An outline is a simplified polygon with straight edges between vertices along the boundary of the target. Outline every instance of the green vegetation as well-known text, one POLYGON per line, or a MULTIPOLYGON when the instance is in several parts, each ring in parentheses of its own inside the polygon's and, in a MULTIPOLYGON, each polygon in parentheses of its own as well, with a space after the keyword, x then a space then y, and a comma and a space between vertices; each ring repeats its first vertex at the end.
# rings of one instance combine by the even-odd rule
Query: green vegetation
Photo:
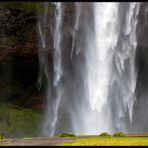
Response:
POLYGON ((6 144, 0 144, 0 146, 10 146, 12 145, 6 144))
POLYGON ((36 112, 35 112, 30 109, 19 107, 15 105, 5 104, 0 104, 0 131, 3 132, 6 138, 23 137, 30 137, 37 136, 39 133, 39 128, 42 121, 42 117, 40 113, 36 112))
POLYGON ((62 146, 148 146, 148 136, 147 138, 139 137, 128 137, 130 138, 126 137, 103 137, 93 136, 95 137, 85 138, 78 138, 74 140, 68 141, 61 144, 59 145, 62 146))
POLYGON ((0 139, 4 139, 4 134, 2 133, 0 133, 0 139))
MULTIPOLYGON (((2 2, 1 5, 10 9, 16 9, 30 12, 34 12, 39 11, 40 12, 44 12, 45 10, 44 6, 42 2, 35 2, 37 3, 31 2, 15 2, 11 3, 7 2, 2 2)), ((52 11, 53 7, 50 2, 48 6, 50 11, 51 9, 52 11)))
POLYGON ((108 137, 112 136, 108 133, 106 132, 102 133, 98 136, 108 137))
POLYGON ((120 131, 118 132, 117 132, 112 136, 119 137, 125 137, 125 133, 124 133, 120 131))
POLYGON ((57 136, 62 137, 76 137, 76 135, 71 133, 61 133, 57 136))
MULTIPOLYGON (((121 131, 115 133, 114 134, 113 136, 116 137, 125 137, 125 133, 124 133, 121 131)), ((110 137, 113 135, 108 134, 110 133, 105 132, 103 134, 102 132, 99 136, 106 137, 110 137)))

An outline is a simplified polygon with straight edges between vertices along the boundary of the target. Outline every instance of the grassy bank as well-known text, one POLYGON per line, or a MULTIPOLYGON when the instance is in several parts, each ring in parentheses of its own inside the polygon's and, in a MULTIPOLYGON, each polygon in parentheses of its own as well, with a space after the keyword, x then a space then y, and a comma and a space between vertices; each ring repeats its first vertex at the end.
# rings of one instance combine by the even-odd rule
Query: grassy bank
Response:
POLYGON ((80 138, 65 142, 59 145, 62 146, 148 146, 148 137, 104 137, 94 136, 96 137, 84 138, 80 138))
POLYGON ((0 132, 3 132, 6 139, 7 138, 30 137, 37 136, 39 131, 39 127, 42 120, 42 118, 41 114, 30 109, 19 107, 15 105, 9 104, 0 104, 0 132))

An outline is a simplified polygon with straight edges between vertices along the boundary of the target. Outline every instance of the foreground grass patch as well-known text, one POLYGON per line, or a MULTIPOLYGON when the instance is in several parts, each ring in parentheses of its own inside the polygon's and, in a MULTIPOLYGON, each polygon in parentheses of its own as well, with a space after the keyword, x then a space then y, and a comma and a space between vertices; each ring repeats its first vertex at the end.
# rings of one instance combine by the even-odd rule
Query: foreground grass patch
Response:
POLYGON ((95 137, 91 138, 82 138, 70 141, 65 142, 59 145, 64 146, 148 146, 148 139, 147 137, 141 138, 143 137, 95 137))

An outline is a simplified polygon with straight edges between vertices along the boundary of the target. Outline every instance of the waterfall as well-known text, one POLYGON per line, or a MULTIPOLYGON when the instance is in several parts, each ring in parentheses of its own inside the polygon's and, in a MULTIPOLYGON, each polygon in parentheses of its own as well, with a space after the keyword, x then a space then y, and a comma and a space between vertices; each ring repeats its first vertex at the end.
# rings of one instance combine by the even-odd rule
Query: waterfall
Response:
POLYGON ((54 75, 55 73, 54 77, 55 75, 54 82, 54 86, 57 86, 59 81, 62 74, 61 61, 61 34, 62 18, 62 3, 58 2, 60 3, 53 3, 56 5, 55 16, 55 22, 54 37, 54 75))
POLYGON ((112 69, 112 73, 110 81, 110 91, 109 95, 110 101, 111 102, 109 105, 111 109, 112 115, 112 121, 115 126, 114 128, 117 130, 121 130, 127 132, 128 132, 132 129, 128 127, 132 126, 133 111, 134 105, 136 102, 136 91, 137 75, 137 71, 135 62, 137 44, 136 35, 137 16, 139 12, 140 3, 125 3, 119 5, 118 23, 117 27, 118 35, 118 39, 113 56, 112 69))
POLYGON ((124 24, 120 24, 120 28, 123 27, 123 34, 124 38, 122 38, 122 43, 118 46, 116 51, 115 52, 115 62, 117 69, 118 73, 116 77, 113 81, 116 81, 119 88, 120 93, 122 98, 124 108, 121 114, 119 112, 120 116, 120 117, 124 116, 124 111, 125 113, 127 109, 126 108, 128 107, 129 116, 131 123, 132 121, 132 114, 133 106, 136 100, 135 92, 137 79, 137 72, 135 63, 136 49, 137 45, 136 34, 137 16, 139 11, 139 4, 137 3, 131 3, 126 7, 128 8, 126 13, 125 14, 125 24, 126 25, 122 26, 124 24), (120 49, 120 50, 118 49, 119 47, 120 49))
POLYGON ((138 16, 140 5, 139 3, 93 3, 89 4, 79 3, 74 3, 73 6, 75 11, 74 12, 73 27, 70 26, 72 31, 68 31, 63 24, 65 15, 64 7, 69 4, 58 2, 52 3, 54 10, 52 14, 53 27, 49 21, 48 8, 49 3, 44 3, 45 12, 39 15, 38 24, 39 44, 40 42, 39 58, 40 64, 39 83, 43 83, 43 77, 45 77, 47 107, 42 131, 45 136, 52 136, 60 132, 73 132, 77 134, 95 134, 106 131, 109 132, 114 132, 118 130, 128 131, 129 124, 132 124, 132 117, 134 104, 136 100, 136 86, 137 72, 135 62, 137 44, 136 35, 137 16, 138 16), (53 42, 52 53, 52 62, 49 62, 49 39, 53 42), (66 35, 71 36, 71 40, 67 40, 66 35), (50 33, 51 38, 47 37, 50 33), (67 33, 72 32, 72 35, 67 33), (50 70, 50 63, 52 68, 50 70))
POLYGON ((95 29, 95 41, 94 45, 93 50, 88 49, 87 54, 89 55, 85 58, 89 59, 88 64, 87 62, 88 68, 88 85, 90 98, 90 103, 93 110, 101 111, 103 105, 107 102, 108 92, 109 83, 110 73, 112 54, 116 44, 118 38, 118 34, 116 32, 116 23, 118 11, 118 3, 94 3, 94 7, 95 23, 94 25, 95 29))
POLYGON ((112 132, 114 128, 120 130, 126 130, 122 127, 126 126, 119 120, 123 118, 125 119, 127 108, 128 106, 128 111, 130 120, 132 123, 132 112, 134 103, 136 100, 135 92, 136 86, 137 73, 136 69, 135 60, 136 47, 137 43, 136 38, 136 31, 137 17, 139 10, 139 4, 137 3, 124 4, 127 7, 127 11, 121 16, 119 16, 120 9, 125 9, 121 7, 123 4, 115 3, 94 3, 94 18, 95 22, 94 27, 95 29, 94 34, 94 38, 90 37, 88 40, 93 44, 87 44, 86 58, 87 76, 87 80, 90 104, 92 109, 98 111, 98 122, 103 122, 98 124, 98 130, 100 129, 105 131, 112 132), (109 103, 111 101, 117 105, 114 115, 107 112, 112 111, 109 109, 114 107, 109 103), (118 117, 113 125, 111 117, 115 115, 119 116, 118 117), (120 20, 125 19, 125 24, 122 24, 120 20), (120 30, 124 30, 122 36, 120 30), (128 65, 124 64, 128 61, 128 65))
MULTIPOLYGON (((53 83, 55 90, 55 97, 56 95, 54 102, 54 103, 52 107, 53 107, 53 112, 54 118, 52 122, 52 124, 53 128, 52 126, 53 131, 52 131, 51 135, 54 135, 55 131, 55 128, 58 116, 58 110, 62 92, 60 84, 60 80, 62 73, 61 56, 61 31, 63 11, 62 3, 61 2, 55 3, 54 4, 56 5, 55 16, 55 22, 54 39, 54 54, 53 59, 54 63, 53 61, 54 73, 54 79, 53 81, 54 85, 53 83)), ((49 111, 48 115, 49 113, 50 115, 50 110, 49 111)), ((48 107, 50 108, 50 106, 48 107)))
POLYGON ((117 25, 117 20, 119 3, 95 3, 93 4, 94 10, 94 33, 93 37, 88 38, 89 42, 91 42, 91 44, 87 44, 86 57, 86 69, 87 73, 86 77, 88 88, 88 95, 90 103, 91 109, 97 112, 95 116, 93 112, 90 116, 93 116, 97 119, 92 123, 98 125, 95 127, 97 132, 106 131, 111 132, 109 127, 110 125, 110 120, 109 122, 106 116, 107 116, 105 112, 105 106, 107 105, 109 88, 111 75, 111 67, 113 56, 114 51, 117 43, 118 38, 117 25))
MULTIPOLYGON (((53 55, 53 73, 54 75, 53 80, 50 80, 50 74, 48 56, 49 50, 47 46, 48 45, 47 41, 46 41, 48 37, 47 38, 46 34, 48 35, 49 32, 48 32, 46 27, 44 27, 49 25, 49 22, 47 22, 49 16, 47 15, 48 11, 49 3, 44 3, 45 12, 40 16, 38 26, 39 33, 41 44, 40 42, 41 45, 39 53, 39 58, 41 67, 40 69, 44 71, 46 79, 47 79, 47 85, 46 96, 47 104, 49 104, 49 106, 47 106, 47 109, 44 122, 43 125, 43 134, 53 136, 55 132, 55 128, 57 120, 58 112, 58 108, 60 101, 61 95, 61 91, 59 86, 60 80, 62 74, 61 57, 61 36, 62 16, 63 7, 62 9, 62 3, 54 3, 51 5, 55 5, 55 15, 54 13, 55 22, 53 34, 53 46, 54 50, 53 55), (52 85, 52 81, 53 83, 53 87, 54 95, 52 91, 51 93, 52 85), (43 22, 43 24, 39 24, 42 22, 43 22)), ((41 82, 41 75, 39 78, 39 86, 41 82)))
MULTIPOLYGON (((71 58, 72 58, 74 50, 74 48, 76 40, 76 35, 79 28, 79 22, 81 11, 81 6, 82 8, 81 3, 76 2, 75 5, 76 10, 75 17, 75 22, 73 36, 72 45, 71 54, 71 58)), ((77 55, 80 51, 76 51, 77 55)))

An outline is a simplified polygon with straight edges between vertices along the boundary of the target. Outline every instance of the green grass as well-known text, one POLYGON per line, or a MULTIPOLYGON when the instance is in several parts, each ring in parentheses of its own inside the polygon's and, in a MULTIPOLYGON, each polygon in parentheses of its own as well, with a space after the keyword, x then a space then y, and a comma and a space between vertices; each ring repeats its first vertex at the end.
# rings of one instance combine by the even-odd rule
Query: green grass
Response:
POLYGON ((148 137, 99 137, 95 136, 97 137, 83 138, 81 138, 65 142, 59 145, 62 146, 148 146, 148 137))
POLYGON ((3 132, 5 138, 13 138, 18 137, 16 138, 27 137, 32 137, 37 136, 42 118, 41 114, 38 113, 33 111, 30 109, 19 107, 15 105, 7 104, 0 104, 0 132, 3 132))
POLYGON ((10 146, 12 145, 6 144, 0 144, 0 146, 10 146))

